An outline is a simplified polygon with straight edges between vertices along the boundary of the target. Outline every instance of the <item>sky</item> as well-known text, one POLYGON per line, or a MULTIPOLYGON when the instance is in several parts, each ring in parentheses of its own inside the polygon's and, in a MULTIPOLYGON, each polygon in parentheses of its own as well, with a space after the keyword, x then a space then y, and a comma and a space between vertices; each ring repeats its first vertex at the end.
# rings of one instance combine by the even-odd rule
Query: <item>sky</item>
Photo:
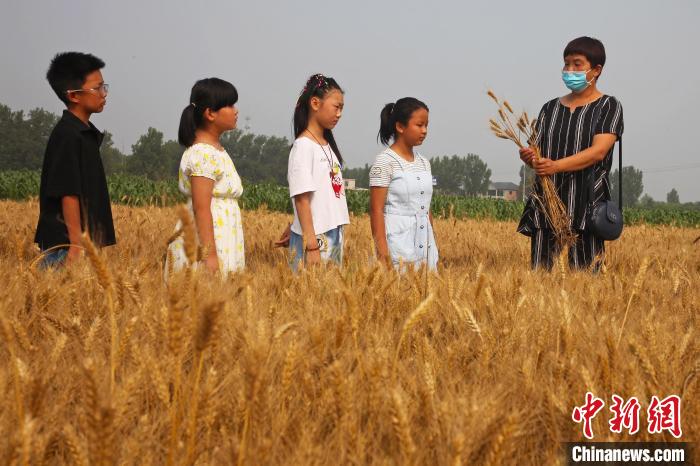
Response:
POLYGON ((57 52, 73 50, 93 53, 107 62, 103 74, 111 89, 105 112, 93 117, 94 124, 113 133, 117 147, 126 153, 149 126, 159 129, 170 139, 175 139, 180 115, 196 79, 215 76, 231 81, 239 90, 239 127, 248 125, 253 133, 291 137, 291 117, 297 97, 309 75, 319 72, 334 77, 345 90, 345 112, 334 133, 349 167, 371 163, 381 148, 376 141, 382 105, 408 95, 419 98, 430 106, 429 136, 419 151, 426 156, 478 154, 492 170, 491 180, 518 182, 520 162, 514 144, 491 136, 487 122, 495 113, 495 105, 485 94, 490 87, 516 108, 535 115, 546 101, 568 93, 561 80, 562 52, 568 40, 587 34, 604 42, 608 56, 598 89, 621 100, 624 110, 624 163, 643 170, 645 193, 660 201, 674 187, 683 201, 700 201, 700 161, 695 126, 700 105, 700 63, 698 59, 700 3, 694 0, 615 2, 594 0, 575 2, 558 0, 481 2, 469 1, 264 1, 166 1, 0 0, 0 102, 18 111, 40 107, 59 113, 63 108, 44 78, 49 62, 57 52))

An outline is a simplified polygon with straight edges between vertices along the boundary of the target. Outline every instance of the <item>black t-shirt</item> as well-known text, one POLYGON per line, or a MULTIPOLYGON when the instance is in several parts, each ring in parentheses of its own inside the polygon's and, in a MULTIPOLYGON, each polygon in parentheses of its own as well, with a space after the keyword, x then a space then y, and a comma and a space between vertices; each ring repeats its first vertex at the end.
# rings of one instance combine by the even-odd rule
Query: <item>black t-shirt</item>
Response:
MULTIPOLYGON (((561 103, 559 97, 544 104, 537 121, 539 139, 538 144, 543 156, 555 160, 574 155, 592 146, 594 136, 598 134, 614 134, 620 139, 624 130, 622 105, 614 96, 604 95, 593 102, 576 108, 572 111, 561 103)), ((570 219, 570 227, 583 232, 586 228, 586 209, 588 204, 590 176, 592 171, 594 178, 594 201, 610 200, 609 175, 612 163, 614 146, 612 147, 603 160, 594 164, 591 169, 553 174, 552 179, 570 219)), ((520 233, 532 237, 537 229, 549 229, 550 227, 538 203, 531 196, 527 202, 518 229, 520 233)), ((542 188, 538 176, 534 191, 541 196, 542 188)))
POLYGON ((98 246, 108 246, 116 243, 107 184, 99 148, 104 135, 91 123, 87 126, 77 117, 69 111, 64 111, 62 117, 53 130, 49 138, 43 162, 40 186, 40 212, 35 241, 42 250, 58 245, 70 243, 62 211, 62 196, 77 195, 80 201, 82 231, 88 231, 93 242, 98 246))

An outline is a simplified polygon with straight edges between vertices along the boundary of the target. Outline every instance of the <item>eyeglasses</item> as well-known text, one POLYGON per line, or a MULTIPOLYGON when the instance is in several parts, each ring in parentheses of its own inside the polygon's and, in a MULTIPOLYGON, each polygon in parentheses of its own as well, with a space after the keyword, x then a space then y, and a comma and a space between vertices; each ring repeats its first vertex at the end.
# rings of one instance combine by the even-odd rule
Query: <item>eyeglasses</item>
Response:
POLYGON ((80 89, 68 90, 65 92, 85 92, 89 91, 96 92, 102 95, 107 95, 109 91, 109 84, 104 83, 99 86, 94 88, 84 89, 80 89))

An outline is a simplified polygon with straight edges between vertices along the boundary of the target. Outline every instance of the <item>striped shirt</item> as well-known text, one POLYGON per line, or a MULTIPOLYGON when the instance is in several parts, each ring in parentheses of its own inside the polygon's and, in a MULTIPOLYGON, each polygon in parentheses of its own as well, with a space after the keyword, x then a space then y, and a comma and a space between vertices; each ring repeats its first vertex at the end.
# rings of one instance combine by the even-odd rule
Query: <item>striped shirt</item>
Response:
POLYGON ((374 163, 369 172, 369 183, 370 187, 388 187, 395 171, 404 171, 409 173, 418 172, 431 172, 430 161, 416 152, 414 162, 408 162, 389 147, 381 153, 377 155, 374 163))
MULTIPOLYGON (((544 105, 539 115, 537 123, 539 135, 538 145, 543 156, 555 160, 574 155, 592 146, 594 136, 598 134, 615 134, 619 139, 624 131, 622 106, 615 97, 604 95, 598 99, 588 104, 576 108, 572 111, 561 103, 559 98, 551 100, 544 105)), ((583 170, 553 174, 552 179, 559 195, 566 208, 572 229, 583 231, 586 226, 586 210, 589 199, 589 175, 591 170, 587 168, 583 170)), ((610 199, 609 175, 613 159, 613 145, 603 160, 593 165, 594 187, 593 197, 595 201, 610 199)), ((550 228, 532 196, 527 202, 517 231, 531 237, 536 230, 550 228)), ((542 190, 538 177, 534 192, 541 194, 542 190)))

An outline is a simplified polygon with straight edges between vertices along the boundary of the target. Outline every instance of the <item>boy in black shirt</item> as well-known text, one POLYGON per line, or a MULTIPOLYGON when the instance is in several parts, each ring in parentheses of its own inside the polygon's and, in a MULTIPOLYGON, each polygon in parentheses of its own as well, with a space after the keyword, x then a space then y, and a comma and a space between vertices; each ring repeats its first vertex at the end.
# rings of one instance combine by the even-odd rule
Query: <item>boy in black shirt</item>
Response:
POLYGON ((47 79, 60 100, 66 104, 67 108, 49 137, 43 163, 40 186, 40 211, 35 241, 45 253, 43 264, 47 266, 73 262, 80 254, 80 238, 83 231, 88 231, 92 241, 99 247, 116 244, 108 190, 99 148, 104 135, 89 121, 91 115, 103 111, 109 86, 104 81, 100 70, 105 66, 104 62, 93 55, 67 51, 54 56, 47 73, 47 79))

